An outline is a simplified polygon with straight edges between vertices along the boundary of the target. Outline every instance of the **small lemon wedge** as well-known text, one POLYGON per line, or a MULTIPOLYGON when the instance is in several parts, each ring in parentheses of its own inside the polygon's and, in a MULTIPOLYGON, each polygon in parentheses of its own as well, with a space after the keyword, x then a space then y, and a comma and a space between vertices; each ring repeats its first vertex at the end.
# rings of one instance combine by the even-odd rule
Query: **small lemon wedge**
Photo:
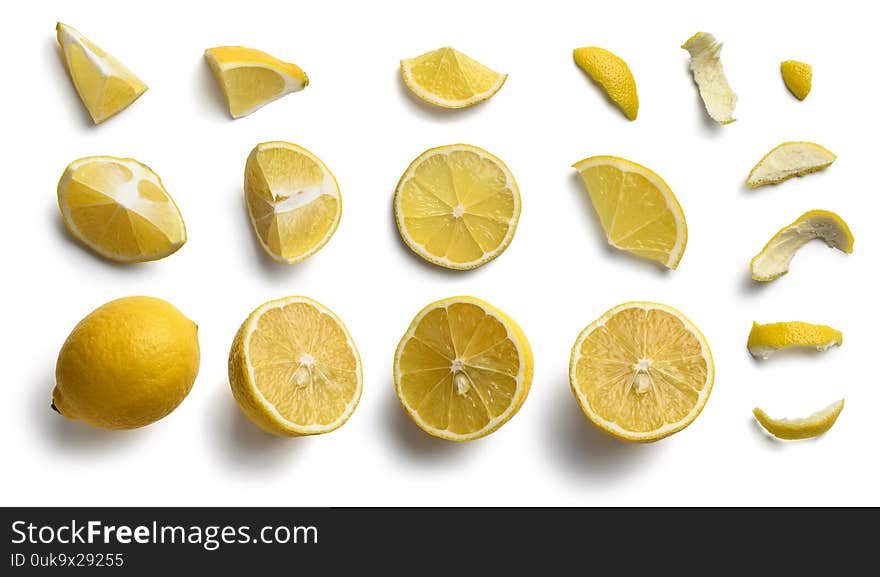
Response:
POLYGON ((282 61, 262 51, 238 46, 211 47, 205 51, 205 57, 225 96, 230 114, 234 118, 239 118, 250 114, 267 104, 291 93, 303 90, 309 83, 308 77, 297 65, 282 61))
POLYGON ((781 63, 780 70, 785 84, 788 89, 794 96, 800 100, 804 100, 811 90, 812 82, 812 66, 806 63, 793 60, 786 60, 781 63))
POLYGON ((61 47, 65 65, 80 97, 95 124, 101 123, 123 110, 140 97, 149 88, 141 80, 115 58, 101 49, 72 27, 59 22, 56 27, 58 41, 61 47))
POLYGON ((848 254, 853 252, 854 238, 848 226, 842 218, 833 212, 822 210, 812 210, 805 213, 793 222, 776 233, 759 253, 751 260, 751 275, 754 280, 764 282, 773 280, 787 273, 795 253, 808 242, 815 239, 821 239, 829 246, 848 254))
POLYGON ((486 100, 499 91, 507 78, 507 74, 498 73, 459 51, 448 46, 421 55, 414 58, 401 60, 401 73, 405 84, 415 95, 427 102, 440 107, 453 109, 468 107, 486 100))
POLYGON ((627 64, 623 59, 609 51, 598 47, 583 47, 574 49, 573 56, 576 63, 589 77, 603 88, 606 94, 623 112, 629 120, 635 120, 638 114, 639 102, 635 80, 627 64))
POLYGON ((690 53, 690 67, 696 84, 708 114, 713 120, 723 125, 734 122, 733 113, 738 98, 731 88, 725 74, 720 58, 722 44, 711 34, 703 32, 698 32, 684 43, 681 47, 690 53))
POLYGON ((804 347, 824 351, 832 347, 841 345, 843 341, 842 332, 828 326, 795 321, 764 324, 753 323, 748 339, 747 347, 751 355, 756 358, 767 359, 779 349, 790 347, 804 347))
POLYGON ((799 177, 822 170, 830 166, 837 158, 834 153, 820 145, 812 142, 798 141, 783 142, 766 154, 761 159, 752 169, 746 181, 747 186, 754 188, 769 184, 776 184, 793 177, 799 177))
POLYGON ((836 422, 844 407, 844 399, 840 399, 807 417, 790 419, 786 418, 776 419, 771 418, 761 409, 756 406, 753 410, 753 414, 756 420, 772 435, 782 440, 800 440, 815 437, 828 431, 836 422))

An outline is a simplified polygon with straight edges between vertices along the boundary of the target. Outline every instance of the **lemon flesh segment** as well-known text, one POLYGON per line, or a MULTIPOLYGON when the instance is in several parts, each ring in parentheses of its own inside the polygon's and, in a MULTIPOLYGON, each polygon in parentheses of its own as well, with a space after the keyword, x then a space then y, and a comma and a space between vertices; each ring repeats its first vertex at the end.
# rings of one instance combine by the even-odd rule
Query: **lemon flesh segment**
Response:
POLYGON ((534 366, 532 351, 524 333, 512 318, 489 304, 473 297, 461 296, 448 298, 428 305, 416 317, 399 343, 394 360, 394 381, 397 395, 403 407, 417 425, 431 435, 453 441, 467 441, 483 437, 498 429, 517 412, 525 400, 531 384, 534 366))
POLYGON ((747 186, 754 188, 765 185, 778 183, 793 177, 798 177, 822 170, 831 165, 836 159, 836 155, 822 146, 812 142, 792 142, 783 142, 766 154, 755 166, 751 171, 746 182, 747 186))
POLYGON ((342 210, 340 191, 334 176, 326 166, 316 155, 297 145, 280 141, 257 144, 247 159, 244 181, 244 193, 251 223, 262 247, 274 260, 289 264, 297 263, 314 254, 328 242, 338 228, 342 210))
POLYGON ((788 89, 794 96, 800 100, 804 100, 811 91, 812 81, 812 67, 810 64, 793 60, 786 60, 781 63, 780 70, 785 84, 788 89))
POLYGON ((578 337, 571 351, 569 374, 572 391, 586 417, 603 431, 626 441, 647 442, 659 440, 683 429, 693 422, 705 406, 712 389, 714 378, 714 364, 708 343, 700 331, 678 310, 663 304, 643 302, 629 302, 614 307, 584 329, 578 337))
POLYGON ((437 106, 451 109, 468 107, 486 100, 498 92, 507 78, 507 74, 500 74, 462 53, 450 47, 446 47, 431 51, 414 58, 401 60, 401 72, 405 85, 420 99, 437 106))
POLYGON ((473 269, 495 258, 505 250, 512 240, 520 214, 521 204, 519 190, 512 174, 502 161, 487 151, 467 144, 454 144, 431 149, 422 154, 412 162, 399 181, 394 198, 394 209, 397 226, 404 241, 417 255, 432 263, 446 268, 462 270, 473 269))
POLYGON ((784 227, 772 237, 758 255, 753 258, 750 265, 752 278, 757 281, 764 282, 770 281, 786 274, 789 270, 791 261, 798 250, 804 245, 812 240, 819 239, 826 243, 830 248, 835 248, 848 254, 853 252, 854 238, 846 222, 835 213, 823 210, 812 210, 805 213, 792 223, 784 227))
POLYGON ((115 58, 90 41, 75 29, 59 22, 56 27, 57 37, 62 53, 64 62, 79 96, 95 124, 99 124, 123 110, 140 97, 149 87, 115 58))
POLYGON ((626 62, 621 58, 607 50, 597 47, 583 47, 574 49, 573 56, 576 63, 589 77, 603 88, 610 100, 616 104, 629 120, 636 120, 638 112, 639 103, 635 80, 626 62))
POLYGON ((819 351, 825 351, 832 347, 842 345, 843 339, 841 332, 826 325, 813 324, 797 321, 763 324, 753 323, 748 339, 747 347, 751 355, 756 358, 767 359, 778 350, 789 347, 813 348, 819 351))
POLYGON ((598 156, 582 160, 572 165, 580 174, 609 243, 616 248, 659 263, 668 268, 676 269, 683 255, 687 241, 687 228, 684 214, 673 192, 660 176, 645 167, 625 159, 609 156, 598 156))
POLYGON ((205 56, 224 94, 230 114, 235 119, 251 114, 263 106, 288 94, 302 90, 309 84, 307 75, 297 65, 282 61, 264 52, 254 49, 237 46, 224 46, 206 49, 205 56))
POLYGON ((753 410, 753 415, 763 428, 775 437, 785 440, 798 440, 816 437, 828 431, 836 422, 844 407, 844 399, 840 399, 807 417, 790 419, 786 418, 776 419, 770 417, 761 409, 756 406, 753 410))
POLYGON ((360 399, 363 382, 361 360, 353 339, 340 319, 325 306, 307 297, 292 296, 262 304, 248 317, 236 335, 231 348, 228 367, 230 383, 235 399, 244 413, 258 426, 267 432, 281 436, 294 436, 326 433, 341 427, 353 413, 360 399))
POLYGON ((690 58, 690 67, 700 95, 709 116, 718 123, 724 125, 734 122, 733 112, 738 98, 731 88, 725 74, 720 55, 722 44, 711 34, 703 32, 698 32, 684 43, 681 47, 689 52, 690 58))
POLYGON ((58 184, 58 202, 62 217, 68 230, 76 239, 101 256, 119 262, 141 262, 161 259, 177 251, 186 241, 186 232, 183 219, 174 201, 165 189, 158 175, 147 166, 133 159, 108 156, 96 156, 79 159, 68 165, 58 184))

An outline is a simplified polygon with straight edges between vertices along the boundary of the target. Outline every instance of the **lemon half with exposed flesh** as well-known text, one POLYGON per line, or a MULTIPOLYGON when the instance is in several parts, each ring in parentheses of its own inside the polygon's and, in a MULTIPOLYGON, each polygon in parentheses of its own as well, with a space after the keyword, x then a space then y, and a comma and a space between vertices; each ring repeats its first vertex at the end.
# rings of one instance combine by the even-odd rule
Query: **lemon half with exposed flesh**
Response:
POLYGON ((756 358, 766 359, 780 349, 794 347, 815 349, 819 351, 825 351, 832 347, 842 345, 843 339, 841 332, 826 325, 813 324, 795 321, 764 324, 754 322, 748 337, 747 347, 751 355, 756 358))
POLYGON ((840 399, 807 417, 790 419, 786 418, 774 419, 767 415, 762 409, 755 407, 753 411, 754 416, 764 429, 777 438, 785 440, 800 440, 815 437, 828 431, 836 422, 844 407, 844 400, 840 399))
POLYGON ((436 106, 453 109, 468 107, 486 100, 498 92, 507 78, 507 74, 500 74, 462 53, 450 47, 446 47, 431 51, 414 58, 401 60, 401 73, 406 86, 419 98, 436 106))

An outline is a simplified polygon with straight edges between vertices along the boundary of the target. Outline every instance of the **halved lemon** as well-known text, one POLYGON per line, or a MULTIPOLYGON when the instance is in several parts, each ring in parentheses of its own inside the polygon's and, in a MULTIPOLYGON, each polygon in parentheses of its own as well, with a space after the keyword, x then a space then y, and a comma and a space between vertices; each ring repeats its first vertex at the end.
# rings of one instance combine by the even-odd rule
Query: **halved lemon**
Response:
POLYGON ((826 325, 813 324, 796 321, 762 324, 754 322, 748 338, 747 348, 752 356, 757 358, 766 359, 780 349, 792 347, 811 348, 822 351, 842 344, 843 338, 841 332, 826 325))
POLYGON ((292 296, 265 303, 252 312, 237 332, 230 351, 228 369, 230 382, 234 396, 242 410, 254 423, 267 432, 282 436, 310 435, 330 432, 342 426, 352 414, 360 399, 363 380, 361 362, 355 343, 342 321, 325 306, 307 297, 292 296))
POLYGON ((712 34, 704 32, 698 32, 686 41, 681 47, 689 52, 690 58, 690 67, 701 98, 709 116, 721 125, 729 124, 735 121, 733 114, 737 101, 737 96, 729 85, 720 56, 722 45, 712 34))
POLYGON ((677 267, 683 255, 687 241, 687 228, 684 214, 673 192, 660 176, 643 166, 625 159, 611 156, 596 156, 579 161, 572 166, 579 172, 609 243, 614 247, 657 262, 673 270, 677 267))
POLYGON ((714 364, 708 343, 698 328, 676 309, 662 304, 643 302, 629 302, 614 307, 584 329, 578 337, 572 349, 570 363, 570 382, 572 390, 584 414, 600 429, 620 439, 638 442, 656 441, 684 429, 696 419, 708 400, 714 382, 714 364))
POLYGON ((65 64, 81 100, 87 109, 94 123, 99 124, 123 110, 140 97, 149 88, 138 77, 116 59, 93 43, 72 27, 58 22, 56 28, 58 41, 60 45, 65 64))
POLYGON ((290 264, 297 263, 314 254, 328 242, 338 227, 342 211, 341 198, 335 177, 321 160, 311 152, 295 144, 280 141, 257 144, 247 159, 244 181, 244 191, 250 219, 262 247, 273 259, 290 264))
POLYGON ((784 142, 770 151, 753 167, 746 181, 747 186, 754 188, 765 185, 779 183, 793 177, 804 176, 824 169, 831 165, 836 159, 836 155, 829 150, 818 144, 811 142, 784 142))
POLYGON ((445 108, 464 108, 486 100, 495 94, 505 82, 507 75, 498 73, 451 47, 446 47, 431 51, 414 58, 401 60, 401 73, 406 86, 417 96, 427 102, 445 108))
POLYGON ((815 437, 828 431, 836 422, 844 407, 844 400, 840 399, 807 417, 790 419, 786 418, 774 419, 767 415, 762 409, 755 407, 753 411, 754 416, 764 429, 777 438, 785 440, 797 440, 815 437))
POLYGON ((186 241, 186 232, 183 219, 174 201, 165 189, 158 175, 147 166, 133 159, 108 156, 93 156, 79 159, 68 165, 58 184, 58 204, 66 227, 75 238, 100 255, 118 262, 140 262, 160 259, 177 251, 186 241))
POLYGON ((467 441, 486 436, 499 428, 517 412, 525 400, 531 384, 534 365, 531 348, 523 332, 513 319, 488 303, 473 297, 458 296, 432 303, 419 312, 398 345, 394 361, 394 381, 397 395, 403 407, 417 425, 431 435, 453 441, 467 441))
POLYGON ((206 49, 205 56, 225 96, 230 113, 233 118, 243 117, 254 112, 263 106, 288 94, 304 89, 309 83, 308 77, 297 65, 282 61, 262 51, 238 46, 224 46, 206 49))
POLYGON ((635 80, 627 64, 622 58, 607 50, 597 47, 583 47, 574 49, 573 54, 575 62, 588 76, 602 87, 606 94, 623 112, 629 120, 635 120, 638 114, 639 102, 635 80))
POLYGON ((399 181, 394 198, 394 209, 397 226, 405 243, 423 259, 443 267, 462 270, 475 268, 495 258, 505 250, 512 240, 520 213, 521 204, 519 190, 512 174, 501 160, 483 149, 468 144, 457 144, 433 148, 423 153, 412 162, 399 181))

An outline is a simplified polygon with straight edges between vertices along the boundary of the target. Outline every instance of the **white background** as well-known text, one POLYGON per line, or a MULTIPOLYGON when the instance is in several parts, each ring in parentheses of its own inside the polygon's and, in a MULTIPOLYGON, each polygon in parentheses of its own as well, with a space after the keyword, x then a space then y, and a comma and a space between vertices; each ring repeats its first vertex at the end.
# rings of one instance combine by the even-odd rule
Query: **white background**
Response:
POLYGON ((849 3, 764 2, 759 11, 735 4, 631 2, 282 2, 126 3, 69 1, 18 3, 8 12, 2 42, 3 307, 1 424, 3 505, 748 505, 797 504, 878 505, 876 328, 877 196, 876 40, 872 20, 849 3), (714 390, 702 415, 687 430, 653 445, 630 445, 607 438, 583 418, 567 385, 568 352, 579 331, 611 306, 627 300, 655 300, 680 308, 703 330, 713 348, 717 372, 714 390), (533 345, 536 367, 530 395, 519 413, 493 436, 461 446, 430 438, 407 419, 395 398, 391 376, 393 351, 413 316, 428 302, 458 293, 484 298, 517 318, 533 345), (191 394, 172 415, 142 430, 106 433, 63 418, 49 409, 57 350, 81 317, 108 300, 132 294, 156 295, 172 302, 199 325, 203 365, 191 394), (359 407, 344 428, 325 436, 295 439, 275 438, 258 431, 239 411, 229 391, 225 361, 235 330, 251 310, 266 300, 292 294, 316 297, 344 319, 363 355, 365 387, 359 407), (477 144, 504 159, 519 183, 524 208, 513 243, 497 260, 472 272, 444 271, 420 261, 402 245, 392 219, 392 193, 403 170, 427 147, 458 142, 477 144), (96 153, 135 157, 157 170, 185 217, 190 240, 177 254, 155 263, 118 266, 91 254, 66 234, 56 206, 56 184, 68 162, 96 153), (317 255, 293 267, 274 263, 262 253, 247 220, 241 188, 245 160, 253 145, 268 140, 290 140, 320 155, 339 180, 345 208, 338 232, 317 255), (690 240, 678 271, 667 272, 607 247, 571 163, 599 153, 623 156, 656 170, 671 185, 686 213, 690 240), (300 65, 312 79, 310 86, 237 121, 230 120, 202 53, 206 47, 229 44, 249 45, 300 65), (101 126, 93 126, 66 75, 55 39, 56 19, 72 25, 131 68, 151 87, 138 102, 101 126), (413 99, 400 81, 398 61, 448 44, 511 76, 493 100, 463 111, 438 111, 413 99), (855 252, 850 257, 813 242, 796 257, 790 274, 764 287, 749 281, 748 261, 777 229, 812 207, 838 211, 855 231, 855 252), (679 45, 699 29, 712 32, 726 44, 722 56, 731 85, 740 97, 735 124, 720 128, 707 120, 679 45), (844 332, 845 346, 822 355, 793 355, 759 364, 750 358, 744 345, 752 321, 801 320, 831 324, 844 332), (751 167, 769 149, 785 140, 815 140, 838 154, 839 160, 824 173, 752 191, 742 184, 751 167), (636 77, 641 105, 637 122, 628 122, 572 63, 573 47, 599 45, 625 58, 636 77), (778 416, 803 416, 842 396, 847 404, 835 428, 818 440, 788 443, 772 441, 751 420, 755 404, 778 416), (784 87, 777 67, 788 57, 814 64, 813 94, 799 103, 784 87))

